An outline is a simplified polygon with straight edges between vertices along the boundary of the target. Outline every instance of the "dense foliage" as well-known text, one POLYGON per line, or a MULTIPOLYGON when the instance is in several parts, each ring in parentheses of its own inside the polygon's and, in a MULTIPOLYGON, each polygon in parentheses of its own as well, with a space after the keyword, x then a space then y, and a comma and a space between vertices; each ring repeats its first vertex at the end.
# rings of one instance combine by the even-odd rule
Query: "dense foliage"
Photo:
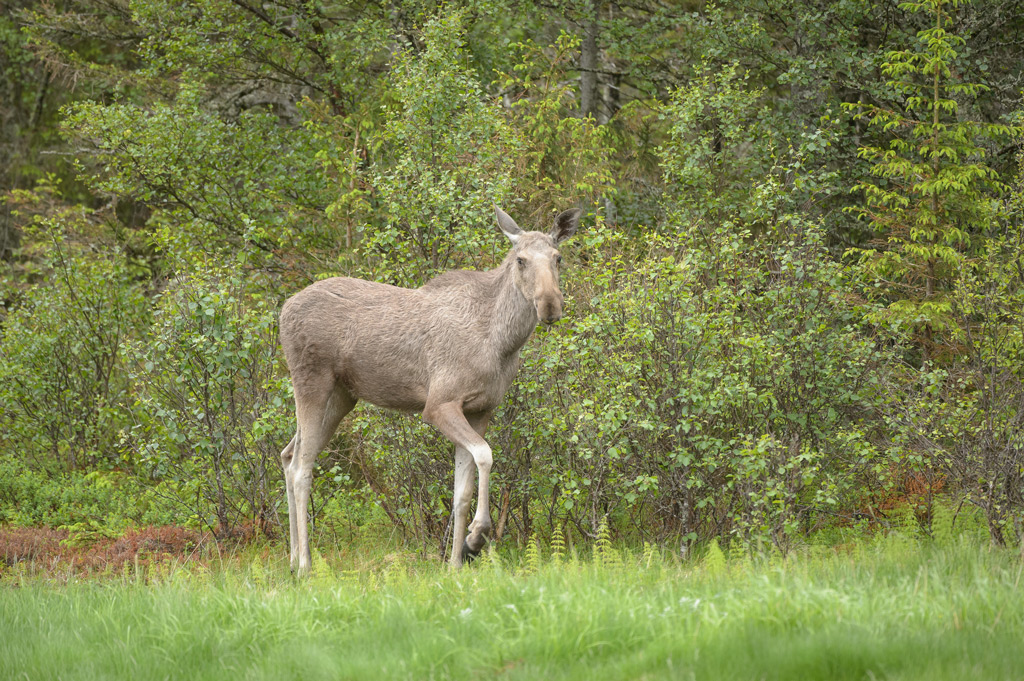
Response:
MULTIPOLYGON (((613 534, 681 547, 712 539, 789 547, 845 527, 885 527, 910 512, 927 532, 941 509, 977 509, 998 544, 1024 538, 1024 244, 1021 233, 1024 180, 1020 167, 1024 17, 1019 0, 877 2, 504 0, 256 3, 245 0, 68 0, 50 4, 10 3, 0 12, 0 300, 0 521, 102 531, 158 521, 231 533, 247 525, 278 535, 285 510, 278 453, 293 432, 290 387, 276 340, 276 313, 285 298, 316 279, 344 273, 414 287, 445 268, 491 268, 508 249, 492 222, 496 203, 527 227, 546 229, 556 210, 582 205, 585 226, 566 250, 567 319, 529 341, 517 380, 487 434, 496 451, 493 501, 497 533, 524 542, 535 533, 565 538, 613 534)), ((382 520, 441 551, 451 507, 449 444, 416 419, 363 407, 344 422, 318 470, 312 510, 322 537, 382 520)))

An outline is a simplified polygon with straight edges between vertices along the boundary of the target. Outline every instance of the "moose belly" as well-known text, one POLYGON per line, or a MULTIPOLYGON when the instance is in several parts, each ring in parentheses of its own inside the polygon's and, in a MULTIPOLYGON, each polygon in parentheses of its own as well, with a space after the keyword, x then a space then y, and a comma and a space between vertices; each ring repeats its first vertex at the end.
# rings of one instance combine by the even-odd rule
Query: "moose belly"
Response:
POLYGON ((350 363, 339 377, 342 384, 357 398, 382 407, 413 412, 421 411, 425 405, 428 393, 425 377, 417 368, 402 361, 400 355, 389 358, 381 356, 377 362, 350 363))
POLYGON ((470 371, 464 366, 459 380, 448 384, 436 381, 431 384, 429 393, 430 399, 439 401, 460 400, 464 413, 480 413, 491 412, 499 406, 514 377, 518 364, 518 357, 512 362, 503 362, 496 367, 492 365, 478 371, 470 371))

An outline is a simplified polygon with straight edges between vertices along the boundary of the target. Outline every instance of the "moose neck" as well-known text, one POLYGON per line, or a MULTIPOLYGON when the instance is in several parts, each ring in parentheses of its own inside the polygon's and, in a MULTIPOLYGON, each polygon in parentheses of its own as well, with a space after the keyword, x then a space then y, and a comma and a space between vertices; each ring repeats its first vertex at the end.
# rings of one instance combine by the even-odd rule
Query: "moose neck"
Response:
POLYGON ((526 343, 539 321, 534 303, 526 298, 516 286, 514 279, 514 256, 510 255, 500 267, 494 271, 498 274, 495 290, 496 295, 493 313, 491 320, 491 340, 501 356, 508 356, 519 351, 526 343))

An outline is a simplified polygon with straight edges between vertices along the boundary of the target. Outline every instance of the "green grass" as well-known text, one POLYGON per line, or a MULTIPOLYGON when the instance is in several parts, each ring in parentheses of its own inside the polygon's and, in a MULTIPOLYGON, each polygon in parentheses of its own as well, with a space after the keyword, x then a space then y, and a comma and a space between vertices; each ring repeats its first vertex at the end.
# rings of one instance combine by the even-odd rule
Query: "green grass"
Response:
POLYGON ((1020 593, 1021 565, 1018 554, 963 542, 942 550, 904 541, 884 542, 845 553, 817 553, 782 559, 711 561, 678 565, 670 560, 630 557, 601 566, 588 563, 546 564, 530 573, 485 562, 453 576, 435 564, 410 560, 371 570, 342 570, 320 561, 311 579, 295 582, 282 564, 253 561, 213 571, 178 569, 148 580, 130 576, 59 585, 6 573, 0 593, 0 679, 477 679, 861 679, 1019 679, 1024 677, 1024 603, 1020 593))

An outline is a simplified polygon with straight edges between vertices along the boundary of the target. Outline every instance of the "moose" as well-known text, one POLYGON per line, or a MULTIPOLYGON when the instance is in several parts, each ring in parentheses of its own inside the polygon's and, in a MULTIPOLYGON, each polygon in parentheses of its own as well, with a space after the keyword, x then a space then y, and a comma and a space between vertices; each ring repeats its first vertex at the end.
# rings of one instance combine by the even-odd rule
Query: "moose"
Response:
POLYGON ((293 385, 297 424, 295 435, 281 453, 287 491, 292 569, 300 574, 309 570, 311 562, 307 517, 315 461, 341 421, 360 399, 387 408, 417 413, 455 445, 452 552, 449 560, 452 570, 479 554, 492 531, 488 499, 492 452, 484 437, 490 419, 512 382, 519 365, 519 352, 539 323, 550 325, 562 317, 563 296, 559 288, 560 244, 577 232, 580 209, 561 211, 549 232, 523 231, 507 213, 495 207, 498 226, 513 246, 499 267, 488 271, 457 270, 443 273, 416 290, 340 276, 313 283, 286 301, 280 313, 280 337, 293 385), (474 468, 478 476, 476 516, 467 528, 474 468))

